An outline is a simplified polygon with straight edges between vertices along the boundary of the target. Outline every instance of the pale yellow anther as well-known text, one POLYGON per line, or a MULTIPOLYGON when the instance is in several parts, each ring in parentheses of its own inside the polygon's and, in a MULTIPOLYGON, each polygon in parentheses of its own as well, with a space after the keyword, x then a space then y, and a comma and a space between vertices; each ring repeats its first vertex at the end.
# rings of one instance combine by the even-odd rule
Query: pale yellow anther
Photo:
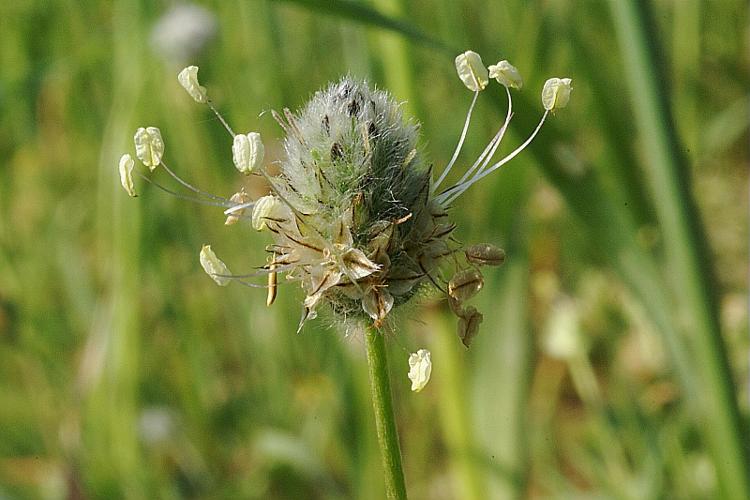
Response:
POLYGON ((542 103, 547 111, 553 111, 563 108, 568 104, 570 97, 572 80, 569 78, 551 78, 546 81, 542 91, 542 103))
POLYGON ((141 127, 136 132, 134 136, 136 155, 139 160, 152 171, 160 164, 164 151, 164 145, 159 128, 153 127, 149 127, 145 128, 141 127))
POLYGON ((415 353, 410 354, 409 361, 408 359, 410 369, 408 373, 408 378, 412 381, 411 390, 415 392, 420 392, 426 385, 429 381, 431 374, 432 367, 431 360, 431 355, 429 351, 425 349, 420 349, 415 353))
POLYGON ((517 69, 506 60, 502 60, 495 65, 491 65, 488 67, 489 73, 489 77, 497 80, 502 85, 509 88, 521 89, 523 85, 523 81, 521 76, 517 69))
POLYGON ((489 81, 489 77, 487 69, 483 64, 480 56, 476 52, 470 51, 466 51, 455 58, 455 64, 458 75, 467 88, 475 92, 483 90, 487 85, 489 81))
POLYGON ((119 171, 121 184, 130 197, 137 197, 132 177, 132 174, 135 163, 130 154, 125 154, 120 158, 119 165, 119 171))
POLYGON ((234 141, 232 146, 233 160, 236 167, 239 171, 247 175, 257 168, 262 165, 264 154, 264 146, 261 140, 260 134, 256 132, 251 132, 245 135, 239 133, 234 137, 234 141))
POLYGON ((228 276, 231 274, 224 262, 219 259, 212 250, 210 245, 204 245, 201 250, 200 255, 200 263, 204 270, 219 286, 227 286, 232 279, 228 276))
POLYGON ((267 219, 272 218, 275 212, 277 212, 280 207, 280 202, 274 195, 268 195, 258 199, 255 203, 251 219, 252 227, 258 231, 263 230, 266 226, 267 219))
POLYGON ((181 85, 196 102, 201 103, 206 103, 208 99, 206 88, 199 84, 197 75, 199 68, 196 66, 188 66, 181 71, 178 75, 178 81, 181 85))

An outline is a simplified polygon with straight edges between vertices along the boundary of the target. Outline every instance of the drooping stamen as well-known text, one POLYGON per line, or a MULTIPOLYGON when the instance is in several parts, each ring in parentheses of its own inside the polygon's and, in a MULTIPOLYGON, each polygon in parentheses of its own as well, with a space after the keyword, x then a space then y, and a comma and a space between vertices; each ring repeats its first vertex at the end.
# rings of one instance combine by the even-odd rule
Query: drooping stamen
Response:
POLYGON ((512 117, 512 98, 509 90, 506 86, 505 89, 508 100, 508 109, 506 114, 506 118, 503 124, 477 160, 472 166, 462 177, 457 184, 461 184, 469 178, 478 167, 480 173, 483 171, 489 163, 494 155, 506 132, 510 121, 512 117))
POLYGON ((456 161, 458 156, 459 155, 466 137, 471 118, 479 93, 479 91, 476 91, 473 98, 467 114, 461 136, 453 155, 450 161, 436 182, 431 188, 431 192, 434 193, 439 186, 449 173, 456 161))
POLYGON ((226 206, 233 206, 233 202, 223 197, 212 194, 204 191, 197 188, 185 181, 170 169, 166 165, 163 161, 160 164, 168 174, 172 177, 179 183, 186 188, 190 190, 199 195, 224 203, 228 203, 230 205, 223 205, 226 206))
POLYGON ((205 102, 211 110, 219 120, 232 137, 234 138, 235 134, 232 129, 227 122, 219 112, 214 106, 212 102, 209 100, 205 102))
POLYGON ((227 200, 223 202, 219 201, 211 201, 201 198, 185 195, 174 191, 163 186, 142 173, 140 172, 136 172, 141 178, 163 191, 177 198, 209 206, 228 207, 232 206, 232 203, 227 200))
POLYGON ((247 287, 252 288, 256 288, 267 289, 268 285, 267 284, 261 285, 247 282, 241 279, 236 278, 231 276, 228 276, 232 281, 240 284, 247 287))
POLYGON ((256 203, 256 201, 252 201, 250 202, 242 203, 234 205, 224 211, 224 215, 233 215, 239 218, 251 218, 251 216, 235 215, 237 211, 240 212, 247 208, 253 207, 256 203))
POLYGON ((461 185, 478 169, 478 174, 484 171, 484 170, 491 160, 500 144, 507 130, 510 121, 512 117, 512 98, 509 90, 506 86, 505 88, 508 99, 508 109, 504 123, 490 142, 471 167, 464 174, 458 182, 443 191, 438 197, 446 197, 461 192, 461 185))
POLYGON ((293 268, 294 266, 290 264, 288 265, 282 265, 270 263, 265 266, 252 273, 240 274, 213 274, 216 276, 221 277, 242 279, 266 276, 271 273, 280 273, 285 272, 293 268), (270 269, 272 265, 274 268, 270 269))
POLYGON ((531 135, 518 147, 504 158, 490 167, 490 168, 476 174, 469 180, 457 185, 457 191, 453 193, 447 192, 440 195, 436 198, 438 202, 444 205, 449 205, 472 185, 501 167, 516 156, 528 146, 538 133, 545 121, 550 111, 545 111, 539 123, 531 135))

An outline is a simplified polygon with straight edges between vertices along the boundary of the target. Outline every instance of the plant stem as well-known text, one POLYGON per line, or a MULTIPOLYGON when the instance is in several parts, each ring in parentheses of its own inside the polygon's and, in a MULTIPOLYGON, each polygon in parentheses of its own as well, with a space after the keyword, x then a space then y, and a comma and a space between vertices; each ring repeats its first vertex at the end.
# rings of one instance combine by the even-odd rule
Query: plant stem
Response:
POLYGON ((393 410, 384 338, 381 332, 371 326, 367 326, 365 332, 367 350, 368 370, 377 434, 385 476, 386 496, 390 499, 407 499, 404 477, 402 469, 400 448, 393 410))

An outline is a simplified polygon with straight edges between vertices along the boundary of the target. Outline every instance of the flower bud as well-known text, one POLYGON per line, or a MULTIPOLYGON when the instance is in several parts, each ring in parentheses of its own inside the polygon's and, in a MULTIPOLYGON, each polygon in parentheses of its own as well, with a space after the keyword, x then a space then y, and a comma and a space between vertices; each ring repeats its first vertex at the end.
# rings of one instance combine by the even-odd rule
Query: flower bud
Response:
POLYGON ((521 89, 523 85, 523 81, 521 76, 517 69, 506 60, 502 60, 495 65, 490 65, 488 68, 490 78, 494 78, 502 85, 510 88, 521 89))
POLYGON ((212 250, 210 245, 204 245, 201 250, 200 255, 200 263, 204 270, 219 286, 227 286, 232 279, 227 276, 231 274, 224 262, 219 259, 212 250))
POLYGON ((132 175, 135 162, 129 154, 123 154, 119 162, 119 171, 121 184, 128 194, 129 196, 133 197, 137 196, 134 186, 132 175))
POLYGON ((206 103, 208 99, 205 87, 199 85, 197 75, 199 68, 196 66, 188 66, 181 71, 178 75, 178 80, 181 85, 196 102, 201 103, 206 103))
POLYGON ((566 107, 570 98, 572 80, 569 78, 558 79, 560 78, 551 78, 546 81, 542 91, 542 103, 547 111, 553 111, 566 107))
POLYGON ((139 160, 152 171, 161 163, 161 159, 164 152, 164 144, 162 140, 161 134, 159 129, 155 127, 149 127, 145 128, 141 127, 136 132, 134 136, 136 155, 139 160))
POLYGON ((431 355, 429 351, 425 349, 420 349, 415 353, 410 354, 409 361, 408 359, 410 369, 408 373, 408 377, 412 381, 411 390, 415 392, 420 392, 426 385, 429 381, 431 374, 432 367, 431 360, 431 355))
POLYGON ((471 263, 477 265, 484 265, 497 266, 503 264, 505 257, 505 253, 502 249, 490 244, 478 244, 468 247, 465 251, 466 259, 471 263))
POLYGON ((489 81, 488 71, 483 64, 481 58, 476 52, 471 51, 467 51, 456 57, 455 64, 458 75, 467 88, 475 92, 483 90, 487 85, 489 81))
POLYGON ((255 230, 260 231, 266 228, 266 219, 271 217, 278 209, 281 203, 274 195, 268 195, 258 199, 255 203, 251 219, 252 226, 255 230))
POLYGON ((264 156, 264 146, 261 140, 260 134, 256 132, 251 132, 245 135, 239 133, 235 136, 232 148, 234 164, 239 171, 247 175, 262 164, 264 156))
POLYGON ((459 272, 451 279, 448 285, 448 291, 450 296, 460 303, 471 298, 483 288, 483 278, 480 272, 475 269, 468 269, 459 272))
MULTIPOLYGON (((230 197, 230 201, 237 205, 242 205, 248 203, 251 199, 249 195, 242 189, 241 191, 234 194, 230 197)), ((239 221, 239 220, 244 214, 246 208, 240 208, 229 213, 225 221, 225 225, 232 225, 239 221)))

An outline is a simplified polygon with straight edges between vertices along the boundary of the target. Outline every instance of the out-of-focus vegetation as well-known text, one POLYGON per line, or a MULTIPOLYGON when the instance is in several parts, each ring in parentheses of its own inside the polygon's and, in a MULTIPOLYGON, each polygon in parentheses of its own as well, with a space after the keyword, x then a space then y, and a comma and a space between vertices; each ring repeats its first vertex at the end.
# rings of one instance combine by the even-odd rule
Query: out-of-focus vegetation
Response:
MULTIPOLYGON (((412 498, 745 498, 748 493, 748 168, 748 15, 743 0, 580 1, 546 0, 201 1, 214 18, 215 36, 191 56, 163 47, 185 31, 152 33, 173 2, 22 0, 0 4, 0 498, 382 498, 382 480, 369 399, 362 337, 344 337, 322 318, 296 336, 300 290, 282 284, 278 302, 267 310, 264 290, 215 286, 200 269, 197 251, 208 242, 237 273, 263 263, 266 237, 239 225, 225 228, 220 210, 189 204, 139 182, 140 198, 130 200, 119 186, 116 165, 138 126, 160 126, 171 166, 203 189, 227 196, 243 186, 254 195, 266 194, 261 180, 240 178, 231 162, 230 142, 218 122, 180 89, 174 76, 185 62, 198 64, 215 103, 237 129, 262 131, 270 161, 281 158, 280 131, 266 110, 301 106, 314 90, 348 73, 391 89, 421 123, 425 149, 439 168, 451 157, 471 95, 454 75, 453 56, 470 47, 489 63, 509 58, 527 81, 515 104, 514 128, 502 149, 508 151, 531 131, 542 110, 538 92, 548 76, 573 78, 572 104, 554 116, 526 153, 467 193, 452 211, 460 239, 501 244, 509 254, 505 267, 486 273, 487 289, 476 301, 486 320, 470 351, 461 345, 443 305, 427 299, 401 313, 388 341, 407 485, 412 498), (411 394, 406 376, 408 354, 422 346, 433 351, 433 379, 422 393, 411 394)), ((496 85, 481 95, 463 160, 479 153, 504 117, 504 98, 496 85)))

